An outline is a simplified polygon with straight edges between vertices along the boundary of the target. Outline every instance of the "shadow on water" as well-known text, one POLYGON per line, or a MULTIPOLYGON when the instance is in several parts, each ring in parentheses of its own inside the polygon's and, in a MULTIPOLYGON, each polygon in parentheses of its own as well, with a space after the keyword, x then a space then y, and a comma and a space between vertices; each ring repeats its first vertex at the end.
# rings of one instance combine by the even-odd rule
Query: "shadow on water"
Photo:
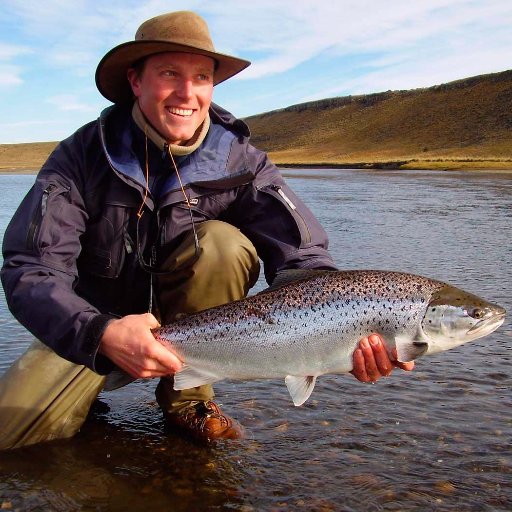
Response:
MULTIPOLYGON (((396 372, 376 385, 362 385, 349 376, 321 376, 310 400, 303 407, 294 407, 283 382, 223 382, 216 386, 217 396, 224 409, 239 420, 247 430, 247 439, 204 447, 165 431, 154 397, 155 383, 139 381, 111 393, 102 393, 80 433, 72 439, 0 453, 0 508, 24 511, 124 510, 355 511, 512 511, 512 432, 511 379, 512 327, 510 317, 494 335, 443 354, 418 361, 413 373, 396 372)), ((511 312, 512 254, 512 175, 413 172, 296 170, 285 173, 294 189, 303 197, 329 231, 332 253, 341 268, 387 268, 418 273, 445 280, 502 304, 511 312)), ((0 373, 30 342, 30 336, 12 320, 2 300, 0 304, 0 373)), ((0 206, 0 236, 18 200, 10 195, 9 204, 0 206)), ((27 176, 19 184, 8 183, 19 196, 28 188, 27 176)))

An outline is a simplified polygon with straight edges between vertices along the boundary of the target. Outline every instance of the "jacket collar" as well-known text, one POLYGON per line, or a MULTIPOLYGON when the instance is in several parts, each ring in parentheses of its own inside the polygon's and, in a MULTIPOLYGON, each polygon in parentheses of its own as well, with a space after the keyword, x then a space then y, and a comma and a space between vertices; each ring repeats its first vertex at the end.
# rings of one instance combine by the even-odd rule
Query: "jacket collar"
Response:
MULTIPOLYGON (((244 160, 237 159, 232 169, 229 164, 229 157, 234 144, 246 144, 250 136, 250 131, 247 125, 222 108, 212 103, 210 110, 211 126, 208 134, 198 150, 187 156, 180 158, 178 163, 182 180, 185 186, 193 183, 204 187, 225 188, 252 181, 253 177, 244 160)), ((99 130, 104 153, 112 169, 124 181, 138 189, 143 194, 145 189, 146 179, 138 157, 134 149, 134 130, 140 130, 133 121, 131 111, 133 105, 113 105, 102 112, 99 119, 99 130)), ((178 189, 179 184, 173 172, 163 186, 162 195, 178 189)), ((150 196, 147 206, 154 207, 153 202, 150 196)))

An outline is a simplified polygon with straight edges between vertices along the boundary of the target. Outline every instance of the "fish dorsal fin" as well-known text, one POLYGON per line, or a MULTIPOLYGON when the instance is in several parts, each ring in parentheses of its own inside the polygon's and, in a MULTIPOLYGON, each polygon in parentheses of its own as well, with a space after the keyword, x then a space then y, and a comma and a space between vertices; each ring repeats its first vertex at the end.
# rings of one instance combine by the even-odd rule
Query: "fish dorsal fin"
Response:
POLYGON ((312 269, 289 269, 278 272, 272 284, 269 288, 263 291, 269 291, 291 283, 295 281, 303 280, 311 278, 315 276, 326 272, 326 270, 312 269))
POLYGON ((428 351, 428 343, 424 341, 416 341, 408 337, 404 337, 398 336, 395 338, 395 342, 397 353, 397 359, 401 362, 405 362, 412 361, 424 354, 428 351))
POLYGON ((188 389, 206 384, 210 384, 222 380, 222 378, 210 372, 197 368, 185 364, 174 376, 174 389, 179 390, 188 389))
POLYGON ((316 376, 295 376, 289 375, 285 378, 285 382, 287 387, 295 406, 300 406, 308 399, 312 392, 315 386, 316 380, 316 376))

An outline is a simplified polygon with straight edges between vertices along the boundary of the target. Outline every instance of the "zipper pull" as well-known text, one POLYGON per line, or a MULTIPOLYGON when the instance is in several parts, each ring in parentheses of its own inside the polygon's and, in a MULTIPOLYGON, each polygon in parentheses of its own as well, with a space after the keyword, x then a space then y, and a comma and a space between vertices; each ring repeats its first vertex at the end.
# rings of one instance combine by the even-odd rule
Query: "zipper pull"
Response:
POLYGON ((133 251, 131 240, 127 234, 124 239, 124 241, 126 252, 127 254, 131 254, 133 251))
POLYGON ((285 193, 280 186, 274 185, 272 185, 272 187, 282 198, 286 203, 292 210, 296 210, 296 206, 294 204, 290 199, 285 193))
POLYGON ((45 216, 47 209, 47 205, 49 196, 52 191, 55 187, 55 185, 51 184, 47 186, 47 187, 43 192, 41 203, 41 213, 43 217, 45 216))

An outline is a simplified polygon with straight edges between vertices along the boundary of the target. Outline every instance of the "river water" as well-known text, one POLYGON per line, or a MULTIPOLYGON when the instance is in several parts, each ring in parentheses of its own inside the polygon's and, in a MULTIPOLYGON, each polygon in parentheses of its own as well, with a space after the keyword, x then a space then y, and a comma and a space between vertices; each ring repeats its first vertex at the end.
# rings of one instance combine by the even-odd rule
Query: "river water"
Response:
MULTIPOLYGON (((413 373, 398 372, 372 386, 360 383, 350 376, 321 376, 311 398, 303 407, 294 407, 282 382, 224 382, 215 386, 219 403, 248 429, 247 439, 203 447, 164 431, 153 393, 154 382, 136 382, 120 390, 103 394, 81 432, 74 439, 0 453, 0 509, 73 511, 77 510, 262 511, 512 511, 512 403, 511 382, 512 327, 510 314, 503 327, 486 338, 439 355, 418 360, 413 373)), ((332 254, 341 269, 368 268, 408 271, 447 281, 512 309, 512 174, 480 172, 321 170, 283 170, 291 185, 318 216, 330 234, 332 254)), ((11 318, 2 293, 0 305, 0 375, 31 340, 30 335, 11 318)), ((15 208, 33 180, 33 176, 0 176, 0 237, 15 208)))

